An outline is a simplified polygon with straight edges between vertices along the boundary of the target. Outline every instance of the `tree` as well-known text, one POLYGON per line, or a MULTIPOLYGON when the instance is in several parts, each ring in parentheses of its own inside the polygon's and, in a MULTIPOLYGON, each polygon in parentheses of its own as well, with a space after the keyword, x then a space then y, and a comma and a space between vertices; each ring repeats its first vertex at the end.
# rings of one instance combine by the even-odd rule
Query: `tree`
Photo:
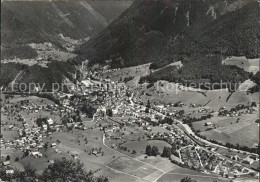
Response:
POLYGON ((182 181, 179 182, 195 182, 197 181, 189 177, 186 177, 180 180, 182 181))
POLYGON ((151 108, 150 100, 148 100, 146 107, 149 108, 151 108))
POLYGON ((55 182, 69 181, 74 182, 82 181, 91 182, 95 181, 102 182, 108 182, 108 179, 103 177, 95 177, 91 171, 90 172, 86 172, 83 167, 83 164, 78 161, 76 162, 69 160, 64 157, 60 160, 55 160, 53 164, 49 165, 47 169, 45 169, 41 177, 42 181, 55 182))
POLYGON ((47 119, 45 118, 37 118, 36 121, 36 123, 38 127, 42 127, 44 123, 45 125, 47 123, 47 119))
POLYGON ((171 155, 171 148, 169 147, 164 147, 162 155, 162 157, 167 157, 168 159, 171 155))
POLYGON ((29 156, 29 150, 26 150, 24 153, 24 157, 29 156))
POLYGON ((149 108, 147 107, 146 106, 145 113, 149 113, 149 108))
POLYGON ((88 103, 85 103, 81 109, 82 112, 86 114, 88 118, 92 118, 93 116, 96 112, 96 108, 92 106, 88 103))
POLYGON ((48 142, 44 144, 45 151, 47 151, 48 147, 48 142))
POLYGON ((52 164, 47 167, 49 168, 44 169, 44 171, 42 175, 38 175, 35 170, 30 165, 30 164, 25 166, 24 168, 25 170, 21 172, 21 171, 14 170, 14 174, 6 174, 5 169, 1 167, 0 168, 0 175, 2 180, 7 181, 28 182, 61 182, 65 181, 76 182, 80 181, 85 182, 106 182, 110 181, 106 178, 102 176, 98 177, 93 175, 94 174, 90 171, 91 172, 86 172, 83 167, 83 166, 84 165, 79 162, 75 162, 71 160, 67 160, 66 158, 62 158, 61 160, 57 160, 52 164))
POLYGON ((171 118, 167 117, 163 118, 165 119, 160 120, 160 123, 165 124, 166 123, 170 125, 174 124, 173 123, 173 120, 171 118))
POLYGON ((257 105, 255 101, 253 101, 251 105, 251 107, 257 107, 257 105))
POLYGON ((114 116, 113 115, 112 110, 110 109, 108 109, 106 114, 110 117, 114 116))
POLYGON ((146 152, 145 150, 146 155, 151 156, 152 152, 152 149, 150 145, 149 144, 146 148, 146 152))
POLYGON ((157 156, 159 153, 159 151, 157 147, 155 145, 154 147, 153 145, 152 150, 151 152, 152 156, 157 156))
POLYGON ((6 161, 9 161, 10 160, 10 156, 8 155, 7 154, 6 161))

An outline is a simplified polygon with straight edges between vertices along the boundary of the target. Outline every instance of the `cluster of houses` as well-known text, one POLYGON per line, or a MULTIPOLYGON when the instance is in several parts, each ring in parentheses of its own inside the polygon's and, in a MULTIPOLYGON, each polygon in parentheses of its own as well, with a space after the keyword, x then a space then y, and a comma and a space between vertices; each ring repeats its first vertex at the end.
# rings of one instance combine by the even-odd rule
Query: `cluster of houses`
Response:
MULTIPOLYGON (((176 153, 180 154, 177 158, 186 166, 196 170, 218 174, 224 176, 238 176, 247 174, 251 174, 257 178, 258 173, 244 166, 226 158, 222 157, 200 147, 194 147, 196 146, 190 138, 185 135, 182 131, 176 128, 171 125, 164 124, 163 126, 169 130, 169 133, 166 132, 162 133, 154 133, 152 132, 147 134, 148 138, 152 140, 157 139, 166 141, 170 144, 174 144, 177 148, 176 153)), ((124 94, 117 96, 114 93, 112 96, 107 98, 107 105, 104 105, 97 110, 96 118, 101 117, 106 117, 108 108, 112 111, 112 115, 120 117, 123 116, 129 116, 133 118, 125 121, 125 123, 133 123, 143 127, 143 129, 148 131, 152 131, 152 125, 157 123, 167 114, 175 116, 179 112, 171 112, 171 107, 183 107, 184 105, 181 101, 173 105, 159 105, 153 104, 152 108, 147 111, 147 107, 138 103, 138 101, 131 102, 130 94, 124 94)), ((121 136, 117 136, 114 134, 120 131, 119 125, 114 124, 104 129, 107 137, 111 139, 117 139, 121 136)), ((228 112, 229 116, 236 116, 236 114, 250 113, 254 112, 252 108, 238 109, 240 106, 236 109, 232 109, 228 112)), ((208 112, 208 109, 203 108, 199 105, 191 104, 190 107, 195 108, 200 107, 198 111, 200 113, 204 112, 208 112)), ((250 158, 242 159, 241 163, 247 164, 251 164, 254 160, 250 158)), ((224 112, 225 108, 223 108, 218 111, 211 114, 215 116, 224 112)), ((207 123, 208 126, 212 126, 212 123, 207 123)))
POLYGON ((234 108, 232 108, 229 110, 228 111, 225 107, 221 107, 218 112, 218 115, 221 116, 237 117, 242 115, 243 114, 253 114, 254 111, 256 111, 255 108, 249 106, 245 106, 241 104, 240 104, 234 108))
POLYGON ((32 127, 25 122, 23 122, 23 127, 22 129, 18 129, 19 137, 18 139, 12 141, 8 140, 6 141, 2 140, 1 143, 2 143, 1 147, 4 149, 17 149, 21 150, 25 153, 29 153, 29 155, 31 155, 35 157, 42 157, 42 153, 40 151, 44 146, 45 144, 43 140, 46 137, 52 134, 53 131, 58 131, 61 129, 62 125, 56 125, 52 119, 48 118, 46 123, 39 127, 35 125, 33 126, 32 127))

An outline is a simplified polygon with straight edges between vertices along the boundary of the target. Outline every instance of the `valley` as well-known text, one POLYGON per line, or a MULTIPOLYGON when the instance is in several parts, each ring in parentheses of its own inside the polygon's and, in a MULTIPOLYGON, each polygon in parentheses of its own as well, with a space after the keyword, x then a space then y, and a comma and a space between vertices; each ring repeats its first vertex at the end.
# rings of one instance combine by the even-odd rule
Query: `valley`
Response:
MULTIPOLYGON (((127 181, 165 181, 173 177, 180 180, 185 176, 189 176, 200 181, 207 180, 227 181, 229 179, 257 179, 259 161, 254 153, 254 146, 250 144, 246 137, 252 142, 260 142, 249 138, 259 136, 257 130, 249 130, 244 127, 251 127, 258 130, 259 124, 255 123, 258 113, 259 101, 254 106, 245 106, 240 116, 218 116, 215 109, 224 107, 228 110, 238 106, 240 102, 230 102, 227 107, 223 102, 217 103, 213 107, 196 103, 197 97, 193 96, 186 100, 180 100, 197 92, 181 90, 174 94, 161 91, 155 92, 156 88, 145 89, 145 85, 135 85, 130 80, 120 79, 118 75, 132 76, 136 79, 148 72, 144 71, 137 74, 133 70, 143 69, 150 65, 140 65, 142 66, 115 70, 100 67, 93 72, 83 67, 81 71, 81 79, 78 83, 82 90, 71 90, 72 94, 59 93, 51 94, 56 100, 57 105, 52 101, 39 97, 27 95, 16 95, 8 94, 2 95, 3 108, 2 112, 4 123, 2 123, 2 159, 11 156, 10 165, 17 169, 23 170, 26 165, 30 164, 39 174, 56 159, 64 157, 75 160, 79 159, 83 164, 97 176, 102 175, 107 176, 110 181, 119 181, 123 178, 127 181), (187 123, 189 118, 201 118, 210 114, 215 115, 209 119, 202 119, 202 121, 187 123), (146 146, 155 146, 158 151, 154 154, 149 154, 146 146), (89 109, 96 105, 97 109, 90 115, 89 109), (109 78, 105 75, 110 72, 117 76, 109 78), (84 90, 80 84, 90 82, 84 90), (235 147, 226 147, 225 142, 231 143, 235 147), (26 143, 25 137, 31 138, 30 143, 26 143), (170 99, 178 97, 178 103, 170 99), (237 142, 242 148, 235 149, 237 142), (171 151, 170 155, 165 153, 167 149, 171 151), (211 156, 210 160, 204 157, 206 155, 211 156), (223 143, 216 145, 215 140, 223 143), (41 160, 42 166, 36 165, 41 160), (223 134, 230 136, 222 138, 223 134), (190 154, 199 156, 194 158, 190 154), (239 132, 239 138, 235 132, 239 132), (207 129, 213 127, 212 131, 207 129), (83 106, 88 103, 88 107, 83 106), (243 148, 245 145, 248 149, 243 148), (218 131, 222 133, 218 135, 218 131)), ((208 103, 207 99, 214 99, 209 96, 205 97, 202 93, 196 93, 206 98, 204 102, 208 103)))
POLYGON ((232 1, 207 1, 199 0, 175 1, 141 1, 125 1, 47 2, 1 2, 1 40, 1 77, 0 81, 1 97, 0 158, 0 181, 46 181, 147 182, 238 182, 242 181, 255 182, 259 181, 259 115, 260 107, 259 36, 259 12, 260 5, 258 1, 247 2, 238 0, 232 1))

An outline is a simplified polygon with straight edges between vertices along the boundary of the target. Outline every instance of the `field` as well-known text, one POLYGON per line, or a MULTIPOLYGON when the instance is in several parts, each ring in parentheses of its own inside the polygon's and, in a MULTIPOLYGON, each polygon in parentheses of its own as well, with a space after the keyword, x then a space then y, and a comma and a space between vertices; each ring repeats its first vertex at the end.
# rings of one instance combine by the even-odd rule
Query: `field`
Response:
MULTIPOLYGON (((151 157, 145 158, 144 156, 140 156, 136 158, 122 157, 116 159, 107 165, 108 168, 131 177, 135 177, 137 181, 154 181, 160 178, 163 174, 179 167, 173 164, 167 159, 166 159, 159 157, 151 157)), ((113 180, 111 181, 115 181, 117 180, 113 180)))
POLYGON ((180 182, 182 178, 184 178, 188 176, 192 178, 192 179, 196 179, 199 182, 214 182, 216 181, 221 182, 225 182, 230 181, 230 180, 222 178, 218 176, 206 174, 203 174, 199 172, 187 169, 181 168, 179 168, 171 171, 162 176, 158 181, 159 182, 180 182))
POLYGON ((210 109, 217 110, 224 105, 227 108, 231 108, 239 104, 244 104, 255 101, 259 104, 259 93, 250 94, 243 91, 237 91, 232 94, 226 89, 216 90, 200 90, 188 88, 181 89, 174 83, 166 82, 164 81, 160 83, 156 82, 152 87, 148 89, 140 87, 136 89, 139 94, 140 99, 146 103, 149 99, 151 102, 164 103, 175 103, 180 101, 188 106, 191 104, 195 104, 209 107, 210 109))
POLYGON ((224 144, 228 142, 234 144, 234 145, 238 144, 241 146, 245 146, 252 147, 254 143, 259 143, 259 124, 255 122, 256 120, 259 116, 259 112, 257 111, 256 110, 254 114, 246 114, 239 117, 240 119, 238 123, 237 122, 237 118, 235 117, 213 117, 210 119, 193 123, 193 128, 196 130, 200 130, 200 135, 206 136, 208 140, 209 139, 214 139, 219 141, 223 143, 224 144), (206 122, 211 122, 215 127, 216 125, 216 129, 206 131, 207 127, 205 125, 206 122))
POLYGON ((259 59, 248 59, 245 57, 244 56, 240 57, 233 56, 231 57, 226 59, 222 61, 222 64, 229 65, 235 65, 239 67, 244 69, 245 71, 255 73, 258 71, 259 71, 259 59))
POLYGON ((163 81, 160 84, 158 80, 151 88, 147 89, 146 87, 144 88, 138 88, 139 96, 142 101, 146 102, 149 100, 152 102, 164 103, 168 104, 169 103, 175 103, 179 101, 180 101, 186 104, 186 105, 190 105, 191 103, 204 105, 210 100, 201 93, 195 90, 190 90, 186 91, 184 90, 180 90, 176 84, 163 81))
POLYGON ((138 83, 141 76, 144 76, 148 74, 149 72, 149 68, 150 64, 146 64, 142 65, 133 67, 125 68, 124 68, 114 71, 107 73, 104 74, 104 77, 107 77, 114 81, 123 81, 127 78, 133 78, 128 81, 126 81, 127 86, 134 87, 136 87, 137 83, 138 83))

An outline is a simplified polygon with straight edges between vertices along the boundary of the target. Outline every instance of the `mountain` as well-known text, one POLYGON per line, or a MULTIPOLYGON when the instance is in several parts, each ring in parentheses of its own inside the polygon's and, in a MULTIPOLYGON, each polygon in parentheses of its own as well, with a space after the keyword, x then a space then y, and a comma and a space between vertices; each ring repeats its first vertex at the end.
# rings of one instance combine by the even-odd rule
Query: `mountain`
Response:
POLYGON ((1 4, 1 41, 2 59, 12 57, 15 55, 18 49, 17 57, 31 57, 30 55, 22 54, 22 52, 29 51, 27 44, 34 43, 50 42, 60 47, 60 38, 58 34, 75 39, 81 39, 93 36, 105 28, 112 20, 118 16, 132 3, 128 1, 123 1, 117 2, 113 1, 109 2, 92 2, 82 1, 78 2, 76 1, 72 2, 68 1, 59 2, 55 1, 51 2, 45 1, 39 1, 35 2, 31 1, 22 2, 16 1, 3 1, 1 4), (24 51, 19 51, 19 49, 24 49, 24 51), (106 7, 108 11, 105 11, 106 7))
POLYGON ((0 86, 6 88, 10 88, 12 84, 16 85, 21 83, 29 85, 29 83, 44 84, 46 90, 50 91, 52 87, 52 83, 73 82, 76 71, 75 63, 72 59, 74 55, 71 50, 67 49, 66 44, 75 44, 76 46, 87 38, 91 37, 105 29, 105 27, 131 5, 132 1, 48 1, 26 1, 22 2, 16 1, 3 1, 1 4, 1 60, 8 59, 1 63, 1 73, 0 86), (39 60, 47 62, 43 67, 39 62, 39 60))
POLYGON ((81 58, 91 60, 92 64, 101 63, 108 59, 112 60, 111 67, 127 67, 152 62, 151 68, 156 69, 160 68, 177 61, 181 61, 184 65, 179 71, 172 67, 168 67, 167 70, 162 69, 151 75, 141 79, 141 82, 146 81, 155 81, 162 78, 169 81, 190 82, 198 82, 203 79, 210 80, 211 83, 217 81, 236 82, 245 80, 249 75, 242 70, 232 66, 223 66, 221 62, 222 58, 226 56, 246 56, 249 58, 254 58, 259 56, 259 50, 260 46, 259 42, 260 32, 259 2, 255 1, 222 1, 212 0, 208 1, 200 0, 195 0, 180 1, 176 0, 160 1, 145 1, 137 0, 119 17, 115 20, 103 31, 95 37, 80 47, 77 51, 81 58))
POLYGON ((209 1, 197 0, 179 1, 175 0, 163 1, 139 1, 134 2, 130 8, 128 9, 108 27, 104 31, 81 47, 77 53, 84 55, 95 62, 101 62, 110 58, 122 58, 121 63, 114 65, 117 66, 127 66, 136 65, 149 62, 154 62, 158 61, 163 62, 168 59, 175 59, 171 56, 165 58, 166 55, 173 53, 172 46, 177 44, 184 38, 190 42, 177 46, 180 48, 186 46, 185 44, 191 44, 189 38, 193 39, 197 37, 207 29, 209 28, 209 23, 219 20, 218 18, 236 11, 248 3, 244 1, 221 1, 213 0, 209 1))

